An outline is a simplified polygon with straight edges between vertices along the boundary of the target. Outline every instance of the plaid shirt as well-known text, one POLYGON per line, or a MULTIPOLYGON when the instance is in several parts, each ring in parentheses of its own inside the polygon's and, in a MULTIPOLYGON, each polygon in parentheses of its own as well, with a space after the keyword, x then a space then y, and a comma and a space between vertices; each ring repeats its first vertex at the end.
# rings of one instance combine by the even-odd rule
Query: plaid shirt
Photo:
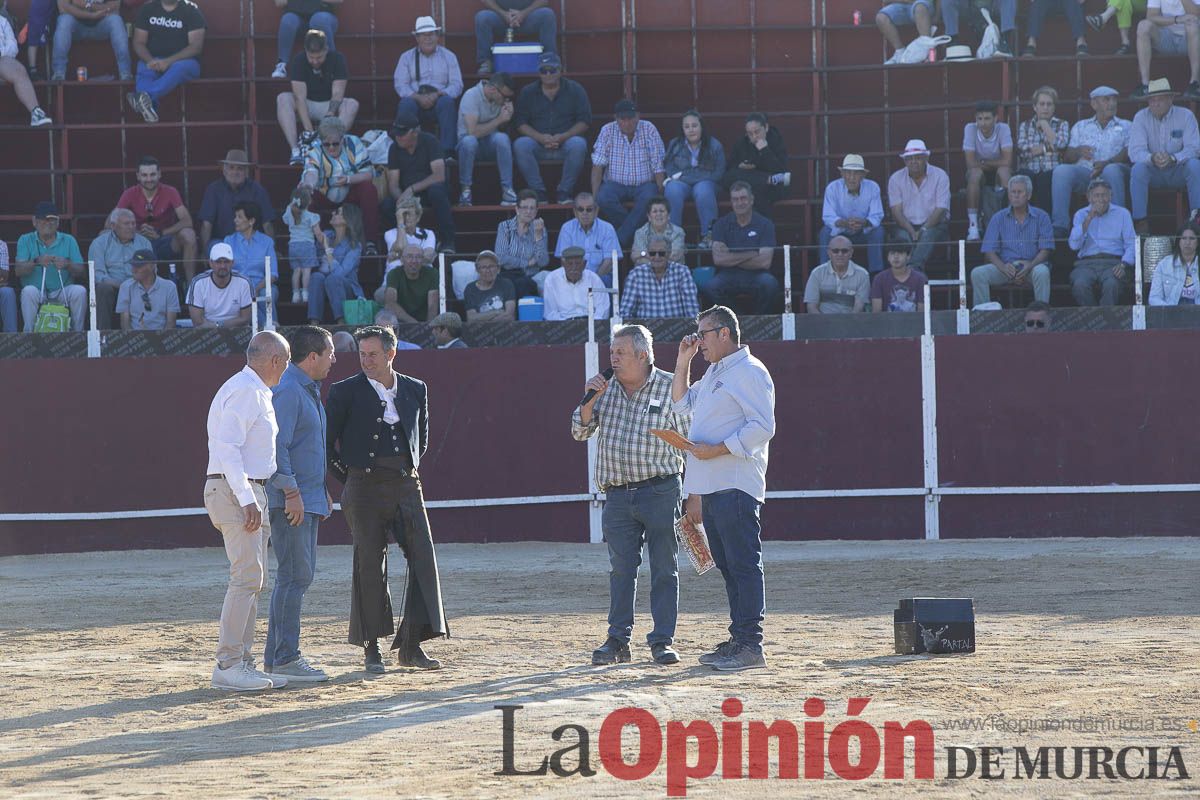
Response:
POLYGON ((674 262, 668 262, 666 271, 661 280, 655 277, 653 268, 649 263, 640 265, 631 270, 626 280, 620 304, 621 317, 646 319, 655 318, 694 318, 699 314, 696 286, 689 269, 684 265, 674 262))
POLYGON ((1061 163, 1059 153, 1068 146, 1070 129, 1069 122, 1053 116, 1049 122, 1054 134, 1054 142, 1046 142, 1043 133, 1037 124, 1036 118, 1020 122, 1018 129, 1017 144, 1020 168, 1036 174, 1050 171, 1061 163), (1039 155, 1031 155, 1031 149, 1044 145, 1048 151, 1039 155))
POLYGON ((663 165, 665 149, 661 136, 653 124, 640 119, 632 141, 626 138, 615 121, 603 126, 594 146, 592 160, 594 166, 607 167, 605 179, 622 185, 637 186, 654 180, 656 174, 665 172, 663 165))
POLYGON ((683 453, 649 433, 650 428, 675 430, 686 438, 691 415, 675 413, 672 408, 671 390, 673 374, 652 366, 647 382, 630 397, 615 379, 611 380, 607 391, 594 403, 591 423, 583 426, 579 407, 572 414, 572 436, 578 441, 585 441, 600 431, 600 436, 595 477, 596 485, 603 491, 629 483, 682 473, 684 464, 683 453))

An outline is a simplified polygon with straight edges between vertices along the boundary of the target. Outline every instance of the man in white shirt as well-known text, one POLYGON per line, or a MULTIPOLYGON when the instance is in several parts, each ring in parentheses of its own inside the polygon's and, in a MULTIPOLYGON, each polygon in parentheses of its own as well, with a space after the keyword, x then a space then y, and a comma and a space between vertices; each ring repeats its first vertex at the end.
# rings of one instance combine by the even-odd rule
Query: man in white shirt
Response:
MULTIPOLYGON (((265 485, 276 473, 276 438, 278 431, 270 388, 277 385, 291 358, 288 342, 277 333, 264 331, 253 337, 246 351, 247 366, 225 382, 216 394, 210 406, 207 422, 209 456, 203 502, 213 525, 221 532, 230 565, 230 578, 221 613, 216 663, 212 675, 212 688, 236 691, 252 691, 285 686, 287 678, 265 674, 255 669, 252 651, 258 598, 265 581, 270 522, 263 513, 267 506, 265 485)), ((284 492, 290 501, 300 496, 297 488, 284 492)))
POLYGON ((1145 19, 1139 22, 1136 31, 1136 49, 1140 82, 1131 95, 1131 99, 1138 100, 1145 98, 1148 92, 1150 68, 1153 53, 1157 51, 1161 55, 1188 56, 1189 65, 1189 85, 1183 94, 1190 99, 1200 98, 1200 19, 1197 15, 1196 5, 1190 0, 1147 0, 1145 19))
POLYGON ((544 307, 544 320, 563 320, 588 316, 588 290, 595 290, 594 299, 595 319, 609 318, 611 302, 602 278, 595 272, 585 269, 585 253, 582 247, 572 246, 565 249, 562 255, 562 266, 548 276, 543 287, 544 307))
POLYGON ((233 250, 227 242, 217 242, 211 246, 209 262, 210 270, 197 276, 189 286, 186 299, 193 327, 234 327, 250 324, 253 295, 250 280, 233 272, 233 250))

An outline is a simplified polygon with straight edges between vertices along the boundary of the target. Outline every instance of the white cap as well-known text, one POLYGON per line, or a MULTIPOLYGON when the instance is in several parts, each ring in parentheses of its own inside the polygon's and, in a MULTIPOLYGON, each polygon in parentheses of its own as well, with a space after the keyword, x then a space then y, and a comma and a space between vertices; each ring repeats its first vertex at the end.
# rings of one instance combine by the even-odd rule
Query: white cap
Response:
POLYGON ((232 247, 228 244, 224 242, 216 242, 211 247, 209 255, 209 259, 213 261, 224 260, 234 261, 234 257, 232 247))

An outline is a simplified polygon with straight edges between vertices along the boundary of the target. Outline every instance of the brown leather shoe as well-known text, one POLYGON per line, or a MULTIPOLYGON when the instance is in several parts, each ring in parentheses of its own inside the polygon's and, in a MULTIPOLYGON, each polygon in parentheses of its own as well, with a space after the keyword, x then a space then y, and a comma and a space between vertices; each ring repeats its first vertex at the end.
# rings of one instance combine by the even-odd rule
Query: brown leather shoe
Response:
POLYGON ((440 669, 441 665, 440 661, 430 658, 418 644, 410 649, 402 649, 397 652, 397 664, 401 666, 410 667, 427 670, 435 670, 440 669))

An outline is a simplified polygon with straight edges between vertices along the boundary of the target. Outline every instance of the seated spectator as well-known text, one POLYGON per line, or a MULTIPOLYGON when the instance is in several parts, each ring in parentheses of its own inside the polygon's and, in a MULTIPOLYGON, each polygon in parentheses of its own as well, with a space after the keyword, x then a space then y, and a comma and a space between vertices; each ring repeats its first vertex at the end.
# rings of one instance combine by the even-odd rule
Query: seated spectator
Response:
POLYGON ((1056 90, 1048 86, 1043 86, 1034 91, 1033 98, 1034 116, 1019 123, 1017 139, 1018 167, 1017 174, 1029 175, 1033 186, 1032 205, 1048 212, 1052 209, 1052 187, 1054 170, 1060 165, 1062 153, 1068 147, 1070 136, 1070 124, 1054 115, 1058 96, 1056 90))
POLYGON ((189 285, 186 301, 194 328, 229 327, 250 326, 253 300, 252 286, 249 280, 233 271, 234 255, 231 246, 224 242, 216 242, 211 246, 209 254, 209 270, 198 275, 189 285))
POLYGON ((1046 18, 1056 12, 1065 17, 1075 42, 1075 56, 1087 56, 1089 52, 1086 42, 1084 13, 1082 4, 1077 0, 1033 0, 1028 23, 1028 38, 1021 57, 1032 57, 1037 55, 1037 46, 1046 18))
POLYGON ((450 158, 454 156, 457 142, 457 99, 462 95, 464 86, 458 60, 454 53, 439 44, 440 28, 429 15, 417 18, 413 33, 417 46, 406 51, 400 57, 394 72, 394 88, 400 100, 397 110, 397 124, 402 117, 420 120, 417 124, 408 127, 436 124, 438 128, 439 157, 450 158))
MULTIPOLYGON (((0 83, 11 84, 18 99, 30 114, 30 126, 35 127, 50 125, 53 121, 38 104, 36 93, 32 85, 31 78, 37 71, 34 67, 27 71, 16 58, 18 51, 17 38, 7 18, 0 16, 0 83)), ((37 49, 31 37, 29 49, 31 53, 37 49)), ((34 27, 34 21, 31 17, 29 24, 30 32, 34 27)), ((35 59, 32 55, 29 60, 31 65, 35 63, 35 59)))
POLYGON ((377 252, 379 199, 373 180, 374 170, 365 145, 359 137, 347 134, 345 125, 338 117, 326 117, 318 124, 318 142, 307 151, 301 183, 313 190, 312 210, 319 212, 332 210, 348 202, 358 206, 362 216, 365 240, 364 255, 373 257, 377 252))
POLYGON ((853 244, 867 246, 868 265, 871 273, 877 273, 883 269, 882 249, 884 238, 882 225, 883 209, 880 187, 876 182, 865 177, 868 171, 861 155, 847 154, 839 168, 842 177, 831 182, 825 189, 822 210, 823 226, 819 233, 819 247, 824 252, 833 236, 846 236, 853 244))
POLYGON ((1150 68, 1153 52, 1157 51, 1165 55, 1187 56, 1189 64, 1189 83, 1183 95, 1191 99, 1200 98, 1200 19, 1197 15, 1194 4, 1180 0, 1147 0, 1146 16, 1137 26, 1137 55, 1140 83, 1131 95, 1131 99, 1144 99, 1150 92, 1150 68))
POLYGON ((935 18, 935 5, 933 0, 897 0, 886 5, 878 12, 875 19, 877 27, 885 40, 892 47, 893 55, 883 63, 889 65, 901 64, 899 57, 905 47, 898 30, 898 26, 915 25, 918 36, 932 36, 932 28, 935 18))
POLYGON ((134 253, 132 259, 132 275, 122 283, 118 290, 115 310, 120 316, 120 326, 122 330, 167 330, 175 328, 177 317, 180 311, 179 294, 173 282, 157 275, 154 252, 147 248, 134 253))
POLYGON ((492 251, 486 249, 477 256, 475 263, 478 279, 465 287, 463 295, 468 323, 495 321, 499 320, 514 321, 516 317, 516 294, 513 284, 506 278, 501 276, 498 255, 492 251))
POLYGON ((425 322, 438 314, 440 280, 436 269, 423 265, 420 247, 413 245, 406 245, 402 255, 402 269, 394 270, 387 278, 385 298, 385 308, 393 312, 401 323, 425 322))
MULTIPOLYGON (((1016 0, 992 0, 989 10, 993 20, 999 26, 1000 36, 995 53, 995 57, 1012 58, 1015 52, 1016 8, 1016 0)), ((945 34, 953 38, 952 45, 962 44, 959 40, 960 27, 959 20, 972 6, 971 0, 943 0, 940 10, 945 34)))
POLYGON ((109 215, 107 226, 89 246, 88 261, 93 264, 96 297, 97 327, 101 330, 115 329, 114 311, 117 305, 119 291, 124 283, 133 277, 133 257, 138 252, 151 249, 151 242, 136 231, 136 221, 133 212, 125 208, 116 208, 109 215))
POLYGON ((846 236, 835 236, 829 243, 828 250, 829 260, 813 269, 805 286, 804 299, 808 313, 830 314, 835 313, 862 312, 865 308, 871 291, 871 280, 866 269, 852 262, 853 246, 846 236))
POLYGON ((390 197, 384 204, 389 215, 394 205, 416 196, 433 208, 437 222, 436 229, 441 251, 453 253, 456 233, 446 181, 446 164, 437 140, 431 135, 420 130, 415 116, 401 110, 391 128, 392 143, 389 150, 387 176, 390 197))
POLYGON ((511 78, 505 71, 491 75, 464 93, 459 107, 457 132, 460 187, 459 206, 471 206, 473 201, 471 190, 473 184, 474 166, 477 157, 496 160, 500 178, 502 207, 516 205, 517 197, 513 187, 513 166, 512 143, 505 129, 515 113, 513 102, 514 90, 511 78))
POLYGON ((342 0, 334 0, 327 2, 320 0, 275 0, 275 5, 283 8, 277 32, 277 59, 272 78, 281 79, 289 77, 288 66, 291 61, 291 52, 297 36, 302 31, 319 31, 324 34, 330 53, 336 50, 334 37, 338 28, 338 20, 334 13, 334 4, 341 4, 342 0))
POLYGON ((714 226, 712 252, 716 275, 704 286, 704 292, 714 305, 735 306, 734 300, 740 293, 752 293, 753 298, 752 314, 768 314, 781 298, 780 282, 770 273, 776 243, 775 228, 771 221, 755 211, 755 196, 750 184, 738 181, 730 189, 732 212, 719 219, 714 226))
POLYGON ((664 197, 656 196, 650 200, 646 216, 647 221, 635 231, 631 251, 631 257, 635 265, 648 263, 651 259, 646 253, 651 236, 664 237, 668 243, 669 257, 672 262, 683 262, 685 255, 685 234, 683 229, 671 222, 668 203, 664 197))
POLYGON ((1132 28, 1133 14, 1135 10, 1140 14, 1145 14, 1146 8, 1146 0, 1109 0, 1105 9, 1101 14, 1089 15, 1085 19, 1091 27, 1098 31, 1102 29, 1109 19, 1116 15, 1121 44, 1113 55, 1123 56, 1131 54, 1133 50, 1130 33, 1132 28))
POLYGON ((647 260, 631 270, 625 282, 620 303, 621 316, 627 318, 685 318, 694 319, 699 313, 696 285, 688 268, 670 257, 668 240, 659 234, 652 234, 647 243, 647 260))
POLYGON ((235 233, 229 235, 223 241, 230 246, 233 253, 234 271, 249 280, 254 295, 259 302, 259 320, 265 320, 267 295, 266 290, 267 263, 270 263, 272 319, 279 320, 277 308, 279 292, 278 285, 279 271, 273 238, 262 232, 260 220, 262 213, 255 202, 243 201, 235 205, 234 214, 235 233))
POLYGON ((181 261, 185 275, 189 281, 195 273, 196 250, 197 242, 191 216, 179 193, 174 187, 162 182, 159 162, 153 156, 144 156, 139 162, 136 174, 137 184, 126 189, 118 200, 117 207, 131 210, 135 217, 139 233, 149 240, 157 259, 161 261, 181 261))
POLYGON ((928 280, 923 272, 912 269, 908 262, 912 247, 910 243, 894 239, 887 243, 887 258, 890 268, 874 276, 870 291, 872 312, 920 312, 924 310, 924 287, 928 280))
POLYGON ((386 290, 386 276, 402 265, 402 250, 409 244, 416 244, 422 249, 424 265, 431 265, 437 257, 437 241, 434 232, 419 226, 423 211, 420 198, 413 196, 397 206, 395 217, 397 227, 387 230, 384 235, 386 254, 386 261, 383 285, 377 291, 375 297, 376 302, 382 305, 384 301, 383 294, 386 290), (403 230, 404 236, 399 235, 403 230))
MULTIPOLYGON (((397 331, 400 321, 393 312, 385 308, 377 312, 374 319, 374 324, 388 328, 395 332, 397 331)), ((397 338, 396 350, 421 350, 420 345, 397 338)), ((357 342, 353 351, 357 352, 357 342)))
POLYGON ((745 120, 745 135, 736 142, 730 154, 725 174, 722 181, 726 188, 731 189, 734 183, 740 181, 749 184, 757 201, 757 207, 764 216, 771 218, 772 205, 786 196, 792 175, 788 169, 788 157, 782 136, 776 128, 769 126, 765 115, 759 112, 751 112, 745 120))
POLYGON ((681 135, 673 138, 666 148, 663 164, 666 176, 663 191, 669 204, 671 224, 681 228, 685 203, 690 197, 695 204, 700 226, 699 248, 708 249, 711 245, 711 229, 718 216, 717 188, 726 170, 725 154, 721 143, 706 131, 701 113, 693 109, 685 112, 681 120, 681 135))
POLYGON ((943 170, 928 163, 929 151, 922 139, 911 139, 900 155, 906 166, 890 175, 888 185, 888 201, 891 213, 897 227, 896 235, 914 244, 910 262, 913 268, 923 271, 935 244, 945 240, 950 203, 948 174, 943 170))
POLYGON ((1075 213, 1068 246, 1079 254, 1070 277, 1073 295, 1078 306, 1096 305, 1095 287, 1100 286, 1100 305, 1112 306, 1117 304, 1120 292, 1126 281, 1127 272, 1133 269, 1136 240, 1131 216, 1127 210, 1111 203, 1112 189, 1106 180, 1098 177, 1090 183, 1088 189, 1088 205, 1075 213))
POLYGON ((661 137, 653 124, 640 118, 636 106, 630 99, 617 101, 614 110, 615 121, 603 125, 593 148, 591 181, 592 191, 603 215, 617 230, 618 239, 624 248, 630 247, 636 229, 645 217, 650 200, 663 191, 665 149, 661 137), (634 203, 628 212, 623 204, 630 199, 634 203))
POLYGON ((358 280, 358 271, 363 249, 363 233, 361 213, 357 207, 348 204, 334 211, 330 220, 331 230, 324 234, 325 253, 318 252, 320 267, 311 274, 307 298, 309 322, 317 326, 323 318, 326 299, 328 299, 332 317, 338 325, 344 324, 344 302, 348 299, 364 297, 364 292, 358 280))
POLYGON ((0 239, 0 331, 7 333, 15 333, 17 329, 17 309, 16 294, 13 288, 9 286, 10 274, 9 249, 6 242, 0 239))
POLYGON ((460 337, 463 323, 461 318, 456 312, 448 311, 437 315, 430 322, 430 326, 437 349, 461 349, 469 347, 460 337))
POLYGON ((1071 216, 1070 207, 1072 193, 1085 191, 1091 180, 1101 176, 1112 186, 1113 204, 1127 208, 1125 188, 1130 170, 1127 149, 1132 123, 1116 116, 1118 91, 1108 86, 1098 86, 1090 92, 1090 103, 1095 116, 1077 122, 1072 126, 1068 146, 1062 155, 1062 163, 1054 168, 1052 180, 1052 222, 1055 239, 1065 239, 1069 233, 1071 216))
POLYGON ((967 201, 968 225, 967 242, 980 240, 979 209, 981 196, 985 182, 1000 187, 1006 186, 1011 173, 1013 143, 1010 128, 1006 123, 997 121, 998 105, 990 101, 976 103, 974 121, 964 127, 963 147, 967 171, 967 201))
POLYGON ((56 205, 49 201, 41 201, 35 206, 33 219, 35 231, 24 234, 18 239, 16 260, 14 266, 16 276, 21 279, 21 308, 25 333, 33 332, 39 308, 44 303, 54 300, 69 308, 72 330, 83 331, 87 297, 86 287, 75 282, 86 280, 86 268, 75 237, 59 231, 59 213, 56 205))
POLYGON ((189 0, 149 0, 140 9, 133 27, 132 50, 139 60, 136 73, 135 90, 126 97, 133 110, 139 112, 147 123, 157 122, 159 100, 178 87, 199 77, 201 71, 199 57, 203 49, 207 23, 197 5, 189 0))
POLYGON ((1179 231, 1172 254, 1158 262, 1154 270, 1147 302, 1152 306, 1195 305, 1197 301, 1197 291, 1200 284, 1200 261, 1197 257, 1197 251, 1200 244, 1200 227, 1190 222, 1179 231))
POLYGON ((595 319, 608 319, 611 311, 610 294, 602 291, 605 287, 599 275, 585 267, 585 253, 581 246, 566 247, 562 255, 562 267, 549 273, 543 288, 544 304, 543 316, 547 320, 566 320, 588 316, 588 293, 593 292, 593 306, 595 319))
POLYGON ((273 237, 276 213, 262 184, 249 177, 249 168, 252 164, 244 150, 231 149, 220 162, 223 177, 210 183, 205 189, 200 208, 197 216, 200 222, 200 252, 206 252, 212 240, 222 240, 235 231, 233 221, 235 204, 240 201, 251 201, 257 203, 263 214, 263 231, 273 237))
POLYGON ((577 246, 584 250, 586 269, 597 274, 606 286, 612 286, 613 252, 621 249, 616 232, 612 225, 597 217, 597 205, 593 194, 581 192, 574 199, 574 218, 561 227, 556 245, 555 256, 563 259, 567 248, 577 246))
POLYGON ((1032 285, 1035 299, 1049 303, 1051 281, 1050 261, 1054 248, 1053 233, 1049 215, 1043 210, 1029 204, 1032 184, 1028 176, 1018 175, 1010 179, 1008 186, 1009 206, 993 215, 987 228, 981 251, 990 263, 972 268, 973 305, 990 302, 990 287, 994 285, 1013 284, 1020 286, 1032 285))
MULTIPOLYGON (((333 332, 333 338, 335 353, 357 353, 357 345, 352 334, 345 330, 333 332)), ((375 324, 381 324, 377 320, 375 324)))
POLYGON ((516 34, 537 36, 545 53, 556 53, 556 18, 553 10, 548 7, 550 0, 480 0, 486 8, 475 14, 476 59, 480 76, 490 74, 493 68, 491 50, 496 38, 505 34, 509 28, 516 34))
POLYGON ((562 176, 557 188, 556 203, 563 204, 571 202, 575 185, 588 154, 585 135, 591 123, 591 109, 587 94, 580 84, 562 76, 562 64, 556 53, 543 53, 539 60, 539 81, 525 86, 518 96, 512 127, 521 135, 513 143, 514 159, 528 186, 536 192, 539 202, 546 202, 548 197, 538 164, 547 161, 563 162, 562 176))
POLYGON ((524 189, 519 194, 514 216, 500 223, 497 230, 494 249, 499 263, 501 277, 511 282, 517 297, 537 295, 546 275, 545 270, 549 263, 548 237, 544 220, 537 216, 538 204, 536 192, 531 189, 524 189))
POLYGON ((120 12, 121 0, 101 0, 97 3, 86 0, 57 0, 58 16, 53 39, 52 66, 51 81, 63 81, 66 77, 70 50, 74 41, 83 40, 110 41, 117 64, 119 80, 125 82, 133 79, 129 48, 128 34, 120 12))
POLYGON ((296 54, 288 68, 288 73, 291 77, 291 91, 277 95, 277 118, 290 150, 290 165, 301 165, 304 160, 304 151, 299 145, 297 119, 302 129, 305 143, 309 145, 316 139, 315 126, 325 117, 338 117, 348 130, 353 127, 359 106, 358 101, 346 96, 349 74, 344 55, 330 49, 326 36, 321 30, 309 30, 305 37, 303 51, 296 54))
POLYGON ((1024 324, 1023 333, 1049 333, 1052 325, 1052 314, 1050 306, 1044 302, 1035 300, 1027 306, 1024 316, 1024 324))
POLYGON ((1133 165, 1130 174, 1131 211, 1138 233, 1148 233, 1147 211, 1149 188, 1187 189, 1189 207, 1193 217, 1200 206, 1200 132, 1195 115, 1190 109, 1173 106, 1174 93, 1167 79, 1152 81, 1146 97, 1147 107, 1136 112, 1131 126, 1128 150, 1129 158, 1133 165))

